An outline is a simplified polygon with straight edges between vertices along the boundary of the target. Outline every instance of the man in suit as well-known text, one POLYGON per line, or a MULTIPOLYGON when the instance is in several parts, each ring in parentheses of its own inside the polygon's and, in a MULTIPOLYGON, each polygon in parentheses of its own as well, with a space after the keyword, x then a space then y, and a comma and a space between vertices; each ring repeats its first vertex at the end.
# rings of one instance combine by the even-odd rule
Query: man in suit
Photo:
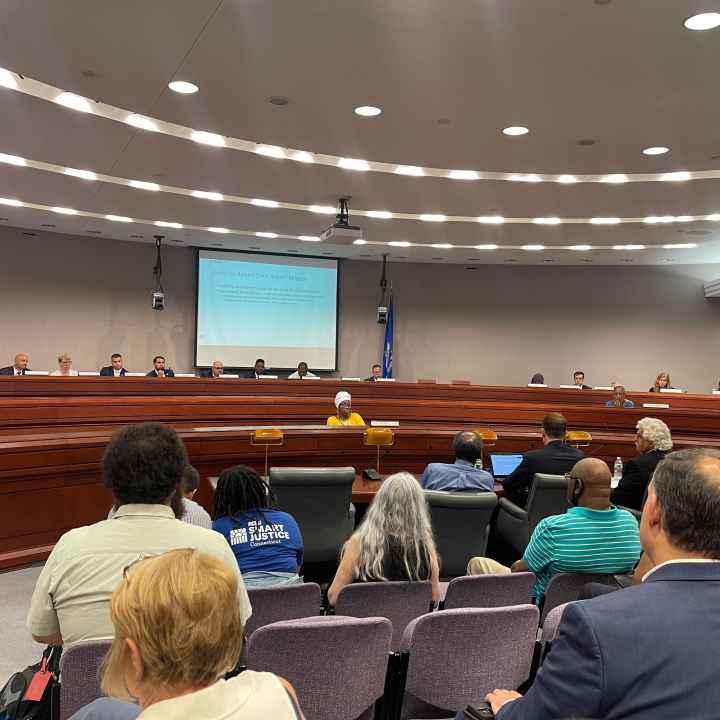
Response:
POLYGON ((105 376, 112 377, 110 376, 119 377, 124 376, 127 372, 123 365, 123 359, 121 354, 117 353, 113 353, 110 357, 111 362, 110 366, 103 367, 100 371, 100 376, 105 376))
POLYGON ((583 389, 592 389, 591 386, 584 384, 585 374, 583 371, 575 371, 573 375, 573 384, 583 389))
POLYGON ((378 364, 374 364, 371 369, 371 376, 367 378, 366 377, 366 381, 373 382, 378 381, 376 380, 382 379, 382 367, 378 364))
POLYGON ((254 367, 245 377, 249 379, 257 379, 264 374, 265 368, 265 362, 263 358, 258 358, 255 362, 254 367))
POLYGON ((174 377, 174 371, 170 368, 166 368, 166 359, 162 356, 154 356, 153 361, 154 369, 146 374, 147 377, 174 377))
POLYGON ((717 717, 720 704, 720 684, 717 679, 717 648, 720 643, 720 607, 717 600, 720 583, 720 452, 713 449, 695 449, 672 453, 659 463, 651 483, 640 526, 641 543, 651 566, 639 585, 566 606, 556 640, 525 697, 508 690, 496 690, 487 696, 497 720, 534 720, 575 717, 644 720, 679 717, 701 720, 717 717))
POLYGON ((635 445, 639 455, 626 463, 622 477, 617 487, 613 491, 611 497, 611 503, 641 511, 649 482, 656 467, 666 454, 673 446, 670 430, 664 422, 658 419, 648 417, 640 420, 636 425, 636 432, 635 445))
POLYGON ((516 469, 503 481, 503 487, 508 498, 514 503, 522 507, 526 504, 530 486, 536 473, 545 473, 557 475, 563 475, 571 470, 576 463, 585 456, 581 451, 565 443, 566 427, 566 421, 563 415, 559 413, 549 413, 544 417, 542 425, 542 437, 543 447, 525 453, 523 459, 516 469))
POLYGON ((0 375, 19 376, 24 375, 28 369, 29 358, 26 353, 18 353, 14 358, 14 363, 10 366, 0 368, 0 375))
POLYGON ((209 379, 218 379, 223 375, 224 371, 224 366, 223 362, 219 360, 215 360, 212 364, 210 369, 206 370, 201 373, 201 377, 209 379))
POLYGON ((451 464, 443 463, 430 463, 422 474, 421 485, 424 489, 448 491, 494 491, 494 479, 492 475, 476 465, 482 454, 482 439, 477 433, 470 431, 462 431, 456 434, 454 441, 455 462, 451 464))

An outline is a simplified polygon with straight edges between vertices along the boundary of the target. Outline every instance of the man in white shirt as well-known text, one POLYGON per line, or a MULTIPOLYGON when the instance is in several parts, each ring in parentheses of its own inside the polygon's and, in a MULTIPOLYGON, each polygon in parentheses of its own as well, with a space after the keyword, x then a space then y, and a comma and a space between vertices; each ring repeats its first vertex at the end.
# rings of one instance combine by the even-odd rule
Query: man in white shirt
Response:
POLYGON ((309 373, 307 362, 300 362, 298 365, 297 370, 288 376, 288 379, 318 379, 318 376, 310 372, 309 373))
POLYGON ((15 356, 13 365, 1 368, 0 369, 0 375, 20 376, 25 374, 28 369, 29 358, 26 353, 19 353, 15 356))
POLYGON ((181 477, 188 461, 184 445, 172 429, 157 422, 127 426, 116 432, 106 450, 103 461, 104 482, 112 491, 117 511, 113 519, 74 529, 64 534, 55 546, 39 577, 32 598, 26 625, 37 642, 70 644, 77 641, 113 637, 114 631, 110 616, 110 599, 127 566, 139 559, 179 548, 194 548, 218 557, 238 574, 240 607, 244 626, 252 611, 235 556, 223 536, 211 530, 181 522, 176 518, 182 515, 181 477))

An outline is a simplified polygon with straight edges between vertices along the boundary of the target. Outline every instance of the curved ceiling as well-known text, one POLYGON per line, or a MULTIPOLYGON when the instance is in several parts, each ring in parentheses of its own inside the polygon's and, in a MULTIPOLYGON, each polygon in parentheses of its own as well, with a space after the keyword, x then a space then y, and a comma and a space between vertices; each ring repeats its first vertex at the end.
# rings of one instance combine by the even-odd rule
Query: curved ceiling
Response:
MULTIPOLYGON (((720 169, 720 102, 715 91, 720 31, 691 32, 682 26, 686 17, 709 9, 697 0, 574 1, 478 0, 370 0, 360 3, 283 0, 127 0, 121 4, 8 0, 0 11, 0 66, 85 97, 168 122, 278 146, 302 148, 338 156, 431 167, 480 169, 493 172, 601 175, 618 172, 648 174, 720 169), (166 88, 173 78, 196 83, 199 93, 179 96, 166 88), (384 110, 379 117, 363 118, 352 113, 357 105, 376 105, 384 110), (529 134, 510 138, 500 131, 510 125, 528 126, 529 134), (670 147, 668 154, 647 157, 641 149, 658 145, 670 147), (271 96, 288 98, 284 106, 268 102, 271 96)), ((720 260, 719 225, 706 217, 720 214, 719 181, 571 184, 494 181, 468 182, 346 170, 324 165, 298 163, 202 145, 81 113, 0 87, 0 152, 109 176, 300 205, 334 205, 340 195, 352 195, 351 207, 403 213, 526 218, 526 224, 430 223, 357 217, 370 243, 356 248, 316 244, 312 251, 368 260, 388 251, 391 258, 437 262, 610 263, 711 262, 720 260), (537 226, 535 217, 642 219, 646 217, 692 216, 692 223, 537 226), (585 245, 603 249, 583 252, 549 249, 585 245), (473 253, 475 245, 499 245, 496 251, 473 253), (545 245, 543 252, 521 251, 522 245, 545 245), (611 250, 615 246, 640 246, 647 250, 611 250), (388 242, 411 242, 411 247, 387 246, 388 242)), ((34 207, 0 206, 1 224, 127 239, 149 239, 153 231, 147 224, 109 222, 107 214, 180 223, 184 228, 162 228, 169 239, 189 244, 308 252, 300 236, 317 236, 330 219, 292 207, 271 208, 134 189, 110 182, 92 182, 43 169, 0 164, 0 198, 19 198, 34 207), (67 216, 41 209, 72 207, 91 215, 67 216), (211 236, 210 226, 243 231, 236 235, 211 236), (255 237, 255 232, 278 234, 279 238, 255 237)))

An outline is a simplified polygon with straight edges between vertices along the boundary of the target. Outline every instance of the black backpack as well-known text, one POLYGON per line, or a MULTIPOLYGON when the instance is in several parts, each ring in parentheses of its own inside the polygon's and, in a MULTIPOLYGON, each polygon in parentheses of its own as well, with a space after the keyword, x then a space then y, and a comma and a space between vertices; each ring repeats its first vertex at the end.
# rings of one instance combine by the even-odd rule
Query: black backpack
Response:
POLYGON ((59 716, 59 664, 62 647, 50 645, 46 648, 39 662, 13 674, 0 692, 0 720, 56 720, 59 716), (26 698, 29 689, 33 699, 26 698))

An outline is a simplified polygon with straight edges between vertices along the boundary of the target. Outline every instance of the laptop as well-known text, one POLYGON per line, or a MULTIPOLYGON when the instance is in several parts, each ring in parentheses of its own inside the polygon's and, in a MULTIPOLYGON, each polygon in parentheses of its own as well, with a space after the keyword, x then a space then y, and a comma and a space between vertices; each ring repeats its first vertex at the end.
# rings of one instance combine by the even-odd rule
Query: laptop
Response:
POLYGON ((492 472, 493 476, 497 479, 505 478, 511 474, 521 462, 523 458, 523 454, 507 453, 491 453, 490 457, 492 472))

